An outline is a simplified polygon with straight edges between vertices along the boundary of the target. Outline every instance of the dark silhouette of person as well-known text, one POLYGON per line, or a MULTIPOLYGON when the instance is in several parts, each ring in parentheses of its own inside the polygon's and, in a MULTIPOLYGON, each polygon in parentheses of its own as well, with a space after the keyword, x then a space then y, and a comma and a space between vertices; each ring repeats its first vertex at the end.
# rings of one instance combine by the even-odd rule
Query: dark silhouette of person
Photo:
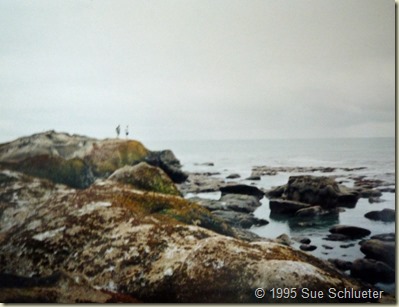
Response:
POLYGON ((117 138, 119 138, 120 132, 120 126, 119 124, 116 128, 117 138))

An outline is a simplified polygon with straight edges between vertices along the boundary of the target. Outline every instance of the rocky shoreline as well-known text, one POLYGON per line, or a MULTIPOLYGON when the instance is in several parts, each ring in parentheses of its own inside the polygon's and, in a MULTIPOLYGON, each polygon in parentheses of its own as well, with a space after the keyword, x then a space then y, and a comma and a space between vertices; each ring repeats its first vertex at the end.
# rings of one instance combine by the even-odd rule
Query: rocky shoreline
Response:
MULTIPOLYGON (((336 176, 324 176, 302 175, 290 176, 287 184, 264 191, 258 189, 255 184, 246 186, 238 182, 228 181, 213 177, 216 173, 197 173, 189 174, 187 181, 179 186, 183 194, 221 191, 222 195, 219 200, 193 198, 200 204, 215 213, 229 224, 233 226, 248 229, 254 226, 267 225, 269 221, 252 216, 255 209, 260 206, 259 196, 263 194, 269 200, 270 216, 276 219, 283 220, 293 217, 302 219, 300 226, 312 226, 312 220, 330 216, 336 216, 338 221, 339 213, 348 208, 354 208, 360 198, 366 198, 370 203, 381 202, 382 192, 395 193, 395 186, 390 183, 379 180, 371 180, 364 177, 350 175, 352 171, 367 169, 364 167, 357 168, 339 168, 340 171, 348 172, 348 179, 354 181, 353 189, 346 186, 341 182, 335 182, 336 176), (256 208, 248 203, 248 198, 258 199, 256 208), (226 190, 232 193, 226 195, 226 190)), ((342 244, 341 247, 352 247, 358 244, 361 252, 365 255, 364 259, 359 258, 352 262, 341 259, 328 259, 338 269, 362 280, 373 283, 391 283, 395 281, 395 233, 385 233, 373 236, 365 240, 360 240, 369 236, 371 232, 365 228, 348 225, 335 225, 329 229, 329 233, 323 239, 327 241, 357 241, 356 243, 342 244)), ((244 180, 258 180, 263 176, 275 176, 278 172, 291 173, 310 173, 317 172, 325 174, 334 172, 338 168, 322 167, 257 167, 253 168, 252 175, 244 180)), ((396 214, 394 209, 385 208, 381 210, 367 212, 364 216, 370 220, 395 223, 396 214)), ((272 241, 289 246, 298 239, 283 234, 272 241)), ((318 247, 311 244, 310 238, 300 238, 302 244, 298 247, 304 251, 313 251, 318 247)), ((231 174, 225 179, 240 179, 239 174, 231 174)), ((334 248, 325 244, 321 246, 326 250, 334 248)))
MULTIPOLYGON (((357 200, 362 197, 377 202, 383 191, 395 192, 394 187, 382 182, 358 178, 353 188, 345 187, 331 177, 306 175, 291 177, 286 185, 266 191, 239 181, 236 173, 231 175, 227 181, 213 176, 218 173, 186 173, 171 150, 152 152, 136 141, 112 139, 101 140, 51 131, 0 144, 0 302, 50 302, 71 303, 94 302, 162 302, 219 303, 259 302, 253 292, 257 288, 287 287, 325 291, 331 288, 350 288, 356 290, 374 289, 373 284, 381 281, 392 282, 395 262, 395 234, 385 234, 368 238, 367 230, 349 225, 336 225, 330 229, 330 238, 344 242, 356 238, 366 258, 350 262, 334 259, 329 262, 317 258, 307 253, 315 248, 309 238, 292 238, 283 235, 277 238, 263 238, 250 231, 252 226, 268 225, 269 220, 257 218, 254 214, 265 197, 270 200, 270 209, 284 220, 296 215, 308 220, 339 213, 342 207, 356 206, 357 200), (196 193, 220 192, 220 199, 200 198, 196 193), (292 247, 292 241, 300 242, 302 251, 292 247)), ((318 299, 311 302, 395 302, 395 297, 385 295, 379 298, 318 299)), ((256 167, 249 179, 255 181, 263 177, 290 170, 256 167)), ((382 210, 368 214, 368 218, 392 222, 392 211, 382 210)), ((280 302, 268 295, 261 302, 280 302)), ((330 168, 314 168, 316 172, 329 173, 330 168)), ((310 302, 304 299, 297 298, 286 302, 310 302)))

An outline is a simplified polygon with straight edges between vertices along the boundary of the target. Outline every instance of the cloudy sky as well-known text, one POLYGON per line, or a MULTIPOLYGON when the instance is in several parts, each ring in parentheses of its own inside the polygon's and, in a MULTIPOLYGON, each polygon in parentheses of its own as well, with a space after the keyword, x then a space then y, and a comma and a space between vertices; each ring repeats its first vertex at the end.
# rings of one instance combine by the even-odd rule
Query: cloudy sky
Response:
POLYGON ((176 139, 238 139, 395 136, 395 9, 393 0, 131 0, 127 1, 53 0, 1 0, 0 5, 0 143, 22 136, 52 129, 102 138, 115 136, 115 127, 129 125, 130 136, 139 140, 176 139))

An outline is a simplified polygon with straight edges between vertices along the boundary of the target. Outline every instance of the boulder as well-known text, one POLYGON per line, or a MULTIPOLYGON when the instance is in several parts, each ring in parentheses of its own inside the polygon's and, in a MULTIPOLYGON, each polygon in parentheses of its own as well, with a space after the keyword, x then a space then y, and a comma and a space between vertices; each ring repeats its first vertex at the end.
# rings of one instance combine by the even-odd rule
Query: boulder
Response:
POLYGON ((301 209, 308 208, 310 207, 310 205, 305 203, 300 203, 302 202, 288 200, 280 199, 271 199, 269 202, 269 206, 272 213, 274 214, 291 215, 295 215, 296 212, 301 209))
POLYGON ((292 243, 288 235, 284 233, 285 234, 282 234, 277 237, 276 236, 275 242, 281 244, 288 246, 290 246, 292 243))
POLYGON ((348 261, 346 261, 339 259, 328 259, 329 263, 330 262, 336 267, 340 270, 342 271, 346 271, 351 269, 352 267, 352 262, 348 261))
POLYGON ((334 234, 328 234, 325 238, 324 236, 323 240, 334 241, 346 241, 352 239, 348 236, 343 234, 336 233, 332 233, 334 234))
POLYGON ((329 177, 304 175, 306 176, 290 176, 284 191, 283 197, 289 200, 303 202, 314 206, 317 205, 323 208, 333 208, 339 206, 355 207, 358 197, 357 193, 350 189, 336 183, 334 179, 329 177))
MULTIPOLYGON (((362 283, 342 274, 323 261, 294 249, 270 242, 248 242, 235 238, 235 231, 204 208, 177 196, 131 189, 130 185, 108 180, 98 180, 85 190, 77 190, 40 179, 9 172, 15 180, 4 180, 1 185, 1 195, 15 195, 6 202, 2 202, 2 213, 0 217, 0 274, 9 274, 1 279, 22 281, 33 277, 42 282, 40 288, 23 288, 18 281, 13 289, 8 283, 0 290, 0 301, 14 302, 60 302, 65 303, 84 302, 85 294, 88 302, 194 303, 254 303, 259 301, 254 295, 254 289, 261 287, 268 293, 271 288, 282 287, 326 291, 330 288, 348 288, 359 290, 367 287, 362 283), (59 283, 48 277, 61 271, 71 278, 59 283), (55 292, 47 291, 47 286, 56 288, 55 292)), ((321 298, 319 302, 376 302, 376 299, 339 299, 321 298)), ((276 303, 281 301, 268 295, 261 301, 265 303, 276 303)), ((286 302, 309 302, 299 297, 286 302)))
POLYGON ((258 181, 262 179, 261 178, 260 176, 249 176, 251 177, 247 177, 246 180, 258 181))
POLYGON ((259 200, 263 198, 264 194, 265 193, 256 187, 248 185, 240 184, 229 184, 231 185, 226 185, 221 187, 220 190, 222 194, 222 195, 229 194, 238 194, 251 195, 257 197, 259 200))
POLYGON ((164 170, 175 183, 182 183, 188 178, 188 174, 182 171, 180 161, 175 157, 174 153, 170 150, 164 150, 162 151, 152 151, 145 157, 145 161, 150 164, 154 166, 159 167, 164 170))
POLYGON ((306 251, 312 251, 318 248, 316 247, 318 246, 307 244, 301 244, 300 247, 301 250, 306 251))
POLYGON ((228 210, 214 210, 216 211, 212 211, 212 214, 220 219, 224 221, 228 224, 234 227, 237 227, 247 229, 251 228, 253 226, 261 226, 266 225, 270 222, 264 219, 259 219, 254 216, 250 214, 228 210))
POLYGON ((224 181, 218 178, 211 177, 208 173, 189 173, 187 180, 177 185, 179 189, 183 194, 194 193, 217 192, 219 192, 220 187, 226 183, 224 181))
POLYGON ((239 174, 235 173, 233 174, 231 174, 226 177, 226 179, 236 179, 241 177, 239 174))
POLYGON ((386 263, 372 259, 357 259, 352 263, 351 270, 351 276, 364 280, 373 284, 380 282, 387 283, 391 283, 395 281, 395 270, 387 265, 386 263))
POLYGON ((385 234, 380 234, 372 236, 369 238, 383 241, 388 241, 395 242, 396 238, 396 237, 395 233, 383 233, 385 234))
POLYGON ((265 194, 267 198, 272 199, 277 198, 281 198, 285 190, 286 186, 287 185, 283 185, 281 186, 275 187, 271 189, 266 191, 265 194))
POLYGON ((292 241, 293 240, 297 242, 305 244, 309 244, 311 243, 311 239, 307 237, 300 236, 298 237, 292 237, 292 241))
POLYGON ((202 198, 198 197, 191 197, 193 198, 188 198, 188 200, 200 205, 203 207, 204 207, 210 211, 220 210, 224 210, 225 209, 225 205, 222 204, 219 200, 207 199, 202 198))
POLYGON ((368 258, 370 258, 385 262, 389 265, 394 268, 395 266, 395 242, 389 242, 373 239, 362 242, 360 249, 368 258))
POLYGON ((241 194, 225 194, 220 198, 220 202, 225 205, 225 207, 229 210, 241 212, 248 213, 254 212, 257 208, 261 206, 259 199, 254 196, 241 194))
POLYGON ((180 193, 173 182, 165 172, 161 169, 150 165, 145 162, 142 162, 133 166, 125 166, 115 171, 108 179, 131 185, 137 188, 142 190, 155 192, 173 195, 180 195, 180 193))
POLYGON ((369 235, 372 233, 367 229, 355 226, 340 225, 336 225, 329 229, 329 231, 333 234, 339 234, 344 235, 353 239, 357 238, 361 238, 369 235))
POLYGON ((395 222, 396 217, 395 210, 386 208, 380 211, 371 211, 365 214, 364 216, 369 219, 374 220, 386 222, 395 222))

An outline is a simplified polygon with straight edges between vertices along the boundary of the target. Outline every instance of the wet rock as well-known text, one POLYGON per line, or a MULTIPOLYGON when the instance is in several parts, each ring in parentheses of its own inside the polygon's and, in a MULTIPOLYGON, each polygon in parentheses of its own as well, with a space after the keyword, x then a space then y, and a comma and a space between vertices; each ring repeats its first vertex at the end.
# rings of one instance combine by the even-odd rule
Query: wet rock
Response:
POLYGON ((295 215, 299 217, 311 217, 327 215, 333 214, 337 214, 340 212, 336 209, 338 208, 334 208, 326 210, 319 206, 311 206, 313 207, 304 208, 299 210, 295 212, 295 215))
POLYGON ((257 181, 261 180, 261 177, 259 176, 251 176, 247 178, 246 179, 246 180, 250 180, 257 181))
POLYGON ((396 190, 395 187, 379 187, 378 190, 382 192, 393 193, 395 193, 396 190))
POLYGON ((330 250, 334 248, 333 247, 328 245, 322 245, 323 248, 326 249, 330 250))
POLYGON ((396 238, 396 237, 395 233, 383 233, 385 234, 380 234, 372 236, 371 235, 371 239, 374 239, 382 241, 388 241, 395 242, 396 238))
POLYGON ((352 267, 352 262, 348 261, 346 261, 339 259, 328 259, 329 263, 330 262, 336 267, 340 270, 342 271, 346 271, 351 269, 352 267))
POLYGON ((351 276, 356 277, 371 283, 374 284, 378 282, 391 283, 395 281, 395 270, 388 266, 386 263, 372 259, 357 259, 352 263, 351 272, 351 276))
POLYGON ((215 192, 219 191, 220 187, 225 184, 224 180, 219 179, 211 177, 206 173, 190 173, 186 181, 182 183, 177 185, 182 194, 194 193, 215 192))
POLYGON ((249 213, 254 212, 261 204, 259 200, 259 199, 254 196, 241 194, 225 194, 220 198, 220 202, 224 204, 227 209, 240 212, 249 213))
POLYGON ((233 174, 231 174, 226 177, 226 179, 236 179, 241 177, 239 174, 235 173, 233 174))
POLYGON ((358 193, 360 197, 365 198, 377 198, 381 196, 382 196, 382 194, 380 190, 375 189, 371 189, 360 187, 359 187, 355 189, 358 193))
POLYGON ((265 192, 266 197, 270 199, 279 198, 281 198, 285 190, 286 186, 287 185, 283 185, 271 189, 265 192))
MULTIPOLYGON (((338 184, 333 178, 322 176, 313 176, 306 175, 302 176, 290 176, 288 182, 285 186, 284 191, 281 197, 288 200, 301 202, 315 206, 320 206, 323 208, 334 208, 338 206, 354 207, 357 204, 358 196, 356 192, 348 188, 338 184)), ((282 191, 274 189, 273 193, 277 194, 277 191, 282 191)))
POLYGON ((361 238, 369 235, 372 233, 367 229, 355 226, 340 225, 336 225, 329 229, 329 231, 333 234, 341 234, 353 239, 356 238, 361 238))
POLYGON ((301 250, 308 251, 312 251, 318 248, 316 247, 318 246, 307 244, 301 244, 300 247, 301 250))
POLYGON ((384 200, 379 197, 369 197, 368 200, 370 204, 375 203, 381 203, 386 201, 384 200))
POLYGON ((347 248, 355 246, 355 244, 353 243, 349 243, 351 244, 343 244, 339 246, 342 248, 347 248))
POLYGON ((269 202, 269 206, 272 213, 276 214, 293 215, 300 209, 308 208, 311 206, 308 204, 295 201, 280 199, 271 199, 269 202))
POLYGON ((301 237, 292 237, 292 241, 293 240, 297 242, 305 244, 309 244, 311 243, 311 239, 307 237, 299 236, 301 237))
POLYGON ((389 242, 372 239, 362 242, 360 249, 368 258, 370 258, 385 262, 389 265, 394 268, 395 266, 395 242, 389 242))
POLYGON ((176 187, 173 182, 165 172, 161 169, 150 165, 145 162, 142 162, 134 166, 125 166, 115 171, 108 179, 131 185, 137 188, 142 190, 155 192, 173 195, 180 195, 180 193, 176 187))
POLYGON ((195 165, 208 166, 214 166, 214 163, 212 162, 205 162, 203 163, 198 163, 200 164, 196 163, 195 165))
POLYGON ((228 210, 214 210, 216 211, 212 211, 212 214, 217 217, 224 221, 228 224, 234 227, 237 227, 247 229, 251 228, 253 226, 261 226, 266 225, 270 222, 264 219, 259 219, 250 214, 239 212, 228 210))
POLYGON ((225 209, 225 205, 221 204, 219 200, 206 199, 198 197, 193 197, 188 199, 189 201, 194 202, 204 207, 210 211, 220 210, 224 210, 225 209))
POLYGON ((369 219, 374 220, 386 222, 395 222, 396 217, 395 210, 386 208, 380 211, 371 211, 365 214, 364 216, 369 219))
POLYGON ((348 236, 343 234, 334 233, 332 234, 328 234, 325 238, 324 236, 323 240, 334 241, 346 241, 352 239, 348 236))
POLYGON ((242 184, 229 184, 231 185, 226 185, 221 187, 220 190, 222 193, 222 195, 229 194, 238 194, 251 195, 257 197, 259 200, 263 198, 264 194, 265 193, 256 187, 242 184))

